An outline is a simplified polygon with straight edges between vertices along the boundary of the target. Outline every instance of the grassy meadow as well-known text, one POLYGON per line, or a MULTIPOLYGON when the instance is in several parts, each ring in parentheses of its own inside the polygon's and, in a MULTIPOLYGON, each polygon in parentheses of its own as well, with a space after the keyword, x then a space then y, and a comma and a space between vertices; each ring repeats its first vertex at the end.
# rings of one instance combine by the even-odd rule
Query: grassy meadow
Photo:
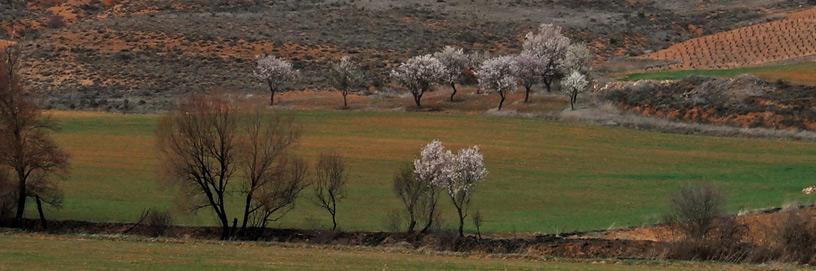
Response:
POLYGON ((556 270, 567 271, 590 270, 608 271, 669 270, 681 271, 704 270, 758 270, 758 268, 738 265, 691 263, 627 262, 583 262, 550 260, 538 261, 525 259, 472 256, 433 255, 369 248, 341 248, 229 242, 185 241, 125 240, 88 236, 59 236, 0 233, 0 266, 0 270, 556 270), (320 255, 320 260, 312 260, 316 255, 320 255))
POLYGON ((660 71, 640 73, 635 73, 624 76, 622 80, 627 80, 631 81, 638 80, 677 80, 691 76, 724 77, 732 77, 745 74, 751 74, 769 81, 783 80, 794 83, 809 85, 816 85, 816 62, 805 62, 807 63, 785 64, 750 67, 744 67, 728 69, 696 70, 680 70, 660 71))
MULTIPOLYGON (((816 144, 802 142, 671 134, 550 121, 532 118, 438 113, 304 111, 290 111, 305 129, 296 151, 313 162, 321 151, 337 151, 348 157, 350 177, 347 198, 339 204, 339 226, 344 230, 386 231, 386 216, 401 206, 391 190, 392 175, 398 168, 414 159, 423 145, 435 138, 442 140, 450 149, 479 144, 490 172, 486 181, 479 186, 472 209, 481 211, 485 219, 483 230, 490 232, 557 232, 637 225, 657 222, 666 206, 666 196, 682 184, 693 182, 712 182, 726 188, 732 210, 776 206, 792 200, 810 201, 799 194, 802 187, 812 185, 816 166, 816 144)), ((54 137, 72 156, 71 176, 62 183, 65 193, 64 208, 46 210, 49 219, 66 219, 106 222, 134 222, 144 208, 173 209, 176 223, 192 225, 213 225, 207 209, 194 216, 174 209, 175 190, 160 183, 157 172, 158 163, 154 134, 159 115, 127 115, 108 113, 50 112, 61 128, 54 137)), ((313 204, 311 191, 306 189, 294 210, 273 227, 314 228, 330 224, 328 216, 313 204)), ((455 220, 455 212, 444 197, 443 213, 451 227, 455 220)))

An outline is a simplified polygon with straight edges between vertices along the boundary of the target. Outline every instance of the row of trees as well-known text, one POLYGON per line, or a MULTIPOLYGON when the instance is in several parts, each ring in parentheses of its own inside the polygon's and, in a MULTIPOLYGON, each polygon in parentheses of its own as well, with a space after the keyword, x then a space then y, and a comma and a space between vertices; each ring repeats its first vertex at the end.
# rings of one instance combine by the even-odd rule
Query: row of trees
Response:
MULTIPOLYGON (((212 211, 221 228, 221 238, 250 237, 261 233, 269 222, 278 220, 294 207, 301 191, 313 185, 314 201, 331 215, 332 231, 337 229, 338 202, 344 198, 347 179, 346 162, 340 155, 335 153, 322 154, 317 162, 313 173, 309 173, 307 163, 291 151, 300 137, 301 129, 292 119, 266 114, 260 109, 250 110, 224 95, 194 96, 180 104, 178 108, 162 117, 157 134, 165 181, 179 188, 182 193, 178 198, 191 212, 206 208, 212 211), (236 216, 228 212, 237 209, 227 205, 236 197, 242 199, 241 213, 236 216)), ((439 215, 438 204, 440 195, 446 194, 455 208, 459 218, 459 235, 464 236, 463 228, 475 187, 487 174, 482 155, 477 146, 460 150, 455 153, 445 148, 440 141, 435 140, 423 148, 417 160, 394 176, 394 189, 404 206, 409 219, 408 232, 414 232, 420 222, 424 223, 420 232, 426 233, 439 215)))
MULTIPOLYGON (((573 110, 579 93, 585 90, 589 84, 587 77, 593 56, 584 43, 574 43, 562 33, 561 27, 550 24, 542 24, 538 30, 527 34, 523 43, 521 52, 517 55, 488 58, 483 54, 477 53, 466 54, 462 48, 448 46, 436 53, 417 56, 409 59, 390 72, 391 78, 410 92, 417 107, 421 107, 422 96, 439 84, 450 86, 451 90, 450 101, 454 101, 457 90, 456 86, 469 76, 478 80, 480 91, 493 92, 500 96, 499 109, 500 111, 508 93, 514 91, 520 86, 524 88, 525 94, 524 103, 529 102, 533 87, 538 84, 543 84, 550 93, 554 85, 560 82, 564 93, 568 96, 573 110)), ((270 105, 274 104, 274 94, 297 78, 298 71, 293 69, 291 63, 273 56, 260 56, 257 60, 254 75, 267 84, 271 93, 270 105)), ((339 62, 333 64, 328 74, 333 87, 339 91, 343 98, 343 107, 348 108, 347 95, 366 86, 366 77, 362 68, 345 55, 339 62)))

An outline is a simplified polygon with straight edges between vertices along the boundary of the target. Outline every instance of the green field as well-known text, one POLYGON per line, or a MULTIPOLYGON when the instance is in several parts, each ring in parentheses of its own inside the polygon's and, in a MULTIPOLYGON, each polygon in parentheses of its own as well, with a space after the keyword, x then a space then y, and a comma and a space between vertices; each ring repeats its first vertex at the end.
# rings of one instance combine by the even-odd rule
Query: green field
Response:
MULTIPOLYGON (((729 210, 777 206, 791 200, 810 201, 798 192, 805 186, 812 185, 816 166, 816 145, 802 142, 669 134, 550 121, 532 118, 435 113, 310 111, 292 113, 304 127, 304 136, 296 151, 312 161, 320 152, 335 150, 349 158, 350 183, 348 198, 341 203, 338 215, 340 227, 345 230, 385 230, 387 214, 400 206, 391 189, 391 176, 402 165, 412 160, 423 145, 437 137, 453 149, 476 144, 481 145, 490 173, 487 180, 478 189, 474 203, 486 220, 482 229, 491 232, 552 232, 597 229, 657 222, 666 205, 666 195, 687 182, 713 182, 725 188, 730 199, 729 210)), ((48 218, 96 221, 133 222, 144 208, 172 208, 175 192, 158 181, 154 132, 158 116, 71 112, 54 112, 52 116, 62 124, 55 138, 72 156, 72 174, 63 184, 65 195, 64 209, 47 211, 48 218)), ((328 217, 311 202, 311 191, 306 191, 294 211, 273 226, 308 228, 328 225, 328 217)), ((195 216, 175 212, 176 223, 195 225, 213 225, 206 210, 195 216)), ((449 224, 454 221, 455 211, 444 200, 444 214, 449 224)))
POLYGON ((621 79, 630 81, 635 80, 677 80, 692 76, 719 77, 732 77, 745 74, 751 74, 770 81, 782 80, 795 83, 812 85, 816 84, 816 62, 808 62, 804 63, 788 64, 748 67, 727 69, 701 70, 680 70, 662 71, 628 74, 621 79))
POLYGON ((626 262, 607 263, 542 261, 509 258, 495 258, 479 256, 453 256, 420 254, 413 252, 380 250, 368 248, 344 248, 291 246, 257 243, 182 241, 123 240, 99 237, 56 236, 0 233, 0 270, 560 270, 565 271, 590 270, 613 271, 636 270, 757 270, 746 266, 692 263, 626 262), (315 255, 319 255, 320 259, 315 261, 315 255))

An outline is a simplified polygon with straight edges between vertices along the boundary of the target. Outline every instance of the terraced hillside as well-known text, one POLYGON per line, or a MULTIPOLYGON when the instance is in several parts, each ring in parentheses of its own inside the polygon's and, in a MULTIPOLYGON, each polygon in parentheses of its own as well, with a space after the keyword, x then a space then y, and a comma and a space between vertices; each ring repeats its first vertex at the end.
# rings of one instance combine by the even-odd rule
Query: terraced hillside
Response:
POLYGON ((659 51, 645 55, 647 59, 666 61, 671 64, 653 67, 653 69, 719 69, 763 64, 796 59, 816 55, 816 7, 791 14, 783 19, 749 26, 689 40, 659 51))

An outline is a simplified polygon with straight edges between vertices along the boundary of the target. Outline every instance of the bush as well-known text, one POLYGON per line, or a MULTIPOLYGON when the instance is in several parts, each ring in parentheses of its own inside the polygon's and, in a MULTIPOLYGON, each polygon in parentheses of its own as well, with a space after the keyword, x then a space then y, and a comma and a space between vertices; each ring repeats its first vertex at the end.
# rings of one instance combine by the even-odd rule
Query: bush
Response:
POLYGON ((712 229, 716 221, 722 216, 725 199, 719 189, 709 184, 694 186, 688 185, 681 188, 676 194, 671 197, 670 204, 670 212, 667 216, 667 222, 676 226, 683 233, 686 238, 702 240, 712 229))
POLYGON ((48 17, 46 24, 49 28, 55 29, 64 27, 65 26, 65 22, 63 17, 59 15, 53 15, 48 17))
POLYGON ((164 235, 169 228, 173 223, 172 217, 168 212, 164 211, 159 211, 149 210, 145 219, 145 223, 147 231, 151 236, 156 237, 164 235))
POLYGON ((739 262, 748 259, 754 251, 754 246, 742 240, 747 228, 743 225, 737 222, 736 218, 732 216, 716 218, 710 227, 706 238, 700 238, 686 237, 670 244, 668 253, 668 257, 673 259, 692 260, 712 260, 730 262, 739 262))
POLYGON ((782 219, 776 221, 774 233, 775 237, 775 242, 774 246, 783 261, 790 261, 804 264, 812 262, 814 255, 816 255, 816 224, 807 216, 800 212, 793 211, 786 213, 782 219))

